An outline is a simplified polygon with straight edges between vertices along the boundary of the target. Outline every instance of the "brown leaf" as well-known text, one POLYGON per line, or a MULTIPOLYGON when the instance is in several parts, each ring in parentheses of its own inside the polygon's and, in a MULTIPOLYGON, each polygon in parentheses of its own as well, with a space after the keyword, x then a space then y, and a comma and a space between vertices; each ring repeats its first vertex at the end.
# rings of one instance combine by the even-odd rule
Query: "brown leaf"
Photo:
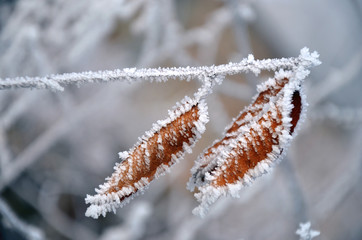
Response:
POLYGON ((148 186, 150 182, 161 175, 184 156, 185 152, 191 152, 191 149, 204 131, 206 122, 208 121, 207 108, 206 104, 203 99, 199 101, 185 97, 181 104, 177 104, 176 108, 169 113, 169 118, 165 120, 156 122, 151 131, 147 132, 135 146, 127 152, 120 153, 120 157, 124 160, 115 166, 115 171, 105 184, 100 185, 100 189, 96 189, 97 195, 93 196, 87 196, 86 202, 92 204, 87 210, 86 215, 96 218, 101 214, 104 215, 109 211, 115 211, 116 207, 121 207, 138 193, 148 186))
POLYGON ((280 76, 270 80, 258 87, 259 92, 254 99, 253 103, 244 109, 225 132, 225 136, 206 149, 204 153, 199 157, 197 162, 192 170, 192 176, 189 182, 188 186, 192 191, 196 187, 200 191, 194 195, 202 204, 194 211, 202 217, 207 211, 208 206, 222 195, 238 196, 239 191, 243 185, 247 185, 251 183, 253 179, 267 172, 272 165, 280 160, 294 134, 295 129, 305 108, 304 103, 306 102, 302 98, 300 82, 290 77, 291 73, 287 72, 283 72, 285 76, 281 78, 280 76))

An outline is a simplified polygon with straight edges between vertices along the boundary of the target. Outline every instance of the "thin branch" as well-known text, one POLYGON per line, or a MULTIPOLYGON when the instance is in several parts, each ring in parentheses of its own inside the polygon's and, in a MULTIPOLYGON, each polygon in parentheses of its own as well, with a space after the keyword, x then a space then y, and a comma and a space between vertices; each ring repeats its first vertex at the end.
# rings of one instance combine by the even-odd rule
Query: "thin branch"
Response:
POLYGON ((42 77, 23 77, 0 79, 0 89, 19 88, 26 88, 49 89, 62 91, 64 85, 71 84, 79 84, 98 82, 123 81, 133 82, 137 80, 141 80, 163 82, 171 78, 173 79, 178 78, 182 80, 211 78, 217 80, 216 76, 234 75, 243 72, 252 72, 257 75, 263 70, 270 70, 274 71, 280 69, 294 69, 300 67, 307 68, 320 64, 318 52, 309 53, 308 48, 303 48, 299 57, 295 58, 268 59, 260 60, 255 60, 253 55, 252 55, 238 63, 232 63, 216 66, 168 68, 153 68, 143 69, 129 68, 94 72, 68 73, 53 75, 42 77))

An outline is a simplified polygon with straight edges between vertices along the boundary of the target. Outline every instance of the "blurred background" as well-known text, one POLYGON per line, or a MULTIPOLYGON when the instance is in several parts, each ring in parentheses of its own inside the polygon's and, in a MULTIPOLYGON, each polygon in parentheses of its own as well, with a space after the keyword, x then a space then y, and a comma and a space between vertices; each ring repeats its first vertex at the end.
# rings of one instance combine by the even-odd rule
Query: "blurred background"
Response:
POLYGON ((210 117, 206 132, 193 151, 167 175, 154 182, 147 191, 115 214, 96 220, 83 216, 87 207, 84 201, 86 194, 93 194, 95 188, 111 175, 119 151, 128 150, 154 122, 167 116, 167 110, 186 95, 193 95, 200 83, 171 80, 165 83, 142 82, 131 84, 117 82, 105 84, 89 84, 81 86, 67 86, 64 92, 24 89, 0 91, 0 239, 175 239, 179 240, 204 239, 299 239, 295 232, 301 222, 311 221, 312 227, 322 233, 317 239, 362 239, 362 65, 362 1, 358 0, 223 0, 76 0, 0 0, 0 78, 23 76, 40 76, 57 73, 104 70, 129 67, 197 66, 238 62, 249 54, 259 58, 290 57, 298 56, 301 48, 305 46, 320 53, 322 64, 314 69, 306 81, 309 106, 307 118, 284 159, 271 173, 257 180, 252 187, 243 189, 240 199, 220 199, 206 218, 201 220, 190 212, 198 203, 186 187, 193 162, 200 152, 221 135, 225 127, 251 100, 256 91, 255 86, 271 74, 265 73, 257 77, 247 74, 226 79, 208 98, 210 117))

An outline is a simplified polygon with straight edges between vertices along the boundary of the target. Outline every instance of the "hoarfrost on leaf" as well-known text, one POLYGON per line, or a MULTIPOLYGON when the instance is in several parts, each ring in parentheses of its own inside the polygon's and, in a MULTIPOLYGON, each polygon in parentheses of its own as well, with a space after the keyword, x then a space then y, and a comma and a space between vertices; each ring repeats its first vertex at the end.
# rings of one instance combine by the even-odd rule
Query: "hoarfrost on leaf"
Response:
MULTIPOLYGON (((204 217, 210 206, 219 198, 223 196, 239 197, 239 192, 243 186, 248 186, 256 178, 270 171, 270 168, 280 161, 284 155, 291 141, 304 118, 307 106, 305 96, 303 89, 303 80, 297 72, 281 70, 275 73, 275 77, 262 84, 257 87, 259 93, 253 98, 254 102, 244 109, 239 115, 226 129, 224 134, 224 138, 216 142, 208 148, 199 157, 191 171, 192 175, 187 186, 191 190, 197 188, 198 192, 195 196, 201 205, 195 209, 194 213, 204 217)), ((297 68, 300 72, 305 70, 297 68)))
POLYGON ((107 182, 100 186, 100 189, 96 189, 96 195, 86 197, 85 201, 91 205, 86 212, 86 216, 97 218, 101 215, 105 216, 107 212, 111 211, 116 212, 116 208, 123 206, 138 194, 143 192, 153 180, 164 174, 183 157, 185 153, 190 153, 192 148, 200 137, 203 132, 208 119, 207 105, 202 95, 196 93, 193 99, 186 97, 169 112, 169 117, 153 125, 151 130, 146 133, 134 147, 128 151, 120 152, 119 155, 123 160, 114 167, 115 170, 111 177, 106 178, 107 182), (169 137, 172 131, 174 141, 170 141, 169 137))

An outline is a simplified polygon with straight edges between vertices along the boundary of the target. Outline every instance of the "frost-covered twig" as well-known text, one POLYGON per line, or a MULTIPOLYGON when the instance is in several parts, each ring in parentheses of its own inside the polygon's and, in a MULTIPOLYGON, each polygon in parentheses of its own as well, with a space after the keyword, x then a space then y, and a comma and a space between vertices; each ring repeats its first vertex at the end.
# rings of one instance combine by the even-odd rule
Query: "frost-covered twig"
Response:
POLYGON ((207 77, 213 79, 227 75, 233 75, 245 72, 252 72, 257 75, 263 70, 274 71, 281 69, 296 69, 299 67, 308 68, 320 64, 318 57, 319 56, 316 52, 310 53, 307 48, 303 48, 299 57, 295 58, 268 59, 260 60, 255 60, 252 55, 238 63, 231 63, 223 65, 206 67, 161 68, 154 68, 144 69, 128 68, 121 70, 91 72, 73 73, 69 73, 45 76, 46 77, 24 77, 0 79, 0 89, 17 88, 31 88, 59 90, 63 90, 63 86, 69 84, 79 84, 98 82, 123 81, 132 82, 138 80, 156 81, 159 82, 166 81, 171 78, 173 79, 178 78, 182 80, 197 79, 203 80, 207 77))
POLYGON ((7 221, 10 225, 10 226, 16 230, 27 239, 32 240, 38 240, 45 239, 45 236, 43 232, 38 228, 34 226, 32 226, 24 222, 15 215, 15 214, 7 204, 0 197, 0 213, 3 217, 3 221, 7 221))

